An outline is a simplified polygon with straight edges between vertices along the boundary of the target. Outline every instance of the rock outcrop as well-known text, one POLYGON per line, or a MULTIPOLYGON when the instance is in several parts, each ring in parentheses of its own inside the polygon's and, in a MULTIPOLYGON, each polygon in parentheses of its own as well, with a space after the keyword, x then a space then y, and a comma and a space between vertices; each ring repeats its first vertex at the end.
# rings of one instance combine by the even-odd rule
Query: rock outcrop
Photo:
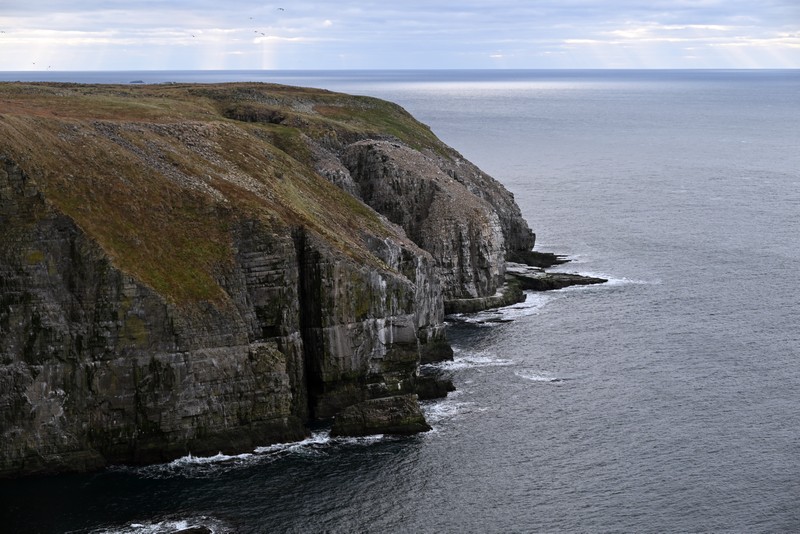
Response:
POLYGON ((338 433, 423 431, 415 394, 444 395, 449 387, 419 378, 419 363, 451 357, 444 326, 445 301, 489 298, 503 289, 506 260, 530 250, 534 239, 508 191, 444 145, 402 109, 382 101, 315 90, 256 84, 137 86, 82 86, 70 84, 0 84, 0 426, 0 476, 91 469, 111 463, 150 463, 185 455, 240 451, 305 436, 309 421, 336 418, 338 433), (358 412, 359 430, 343 423, 358 412))
POLYGON ((579 285, 590 285, 606 283, 609 280, 603 278, 576 274, 572 273, 550 272, 545 271, 540 267, 516 263, 509 263, 507 267, 507 276, 517 285, 523 290, 540 291, 546 291, 559 289, 579 285))
POLYGON ((404 435, 428 431, 432 428, 427 423, 414 396, 408 395, 373 399, 349 406, 336 417, 331 432, 331 436, 360 436, 383 433, 404 435))

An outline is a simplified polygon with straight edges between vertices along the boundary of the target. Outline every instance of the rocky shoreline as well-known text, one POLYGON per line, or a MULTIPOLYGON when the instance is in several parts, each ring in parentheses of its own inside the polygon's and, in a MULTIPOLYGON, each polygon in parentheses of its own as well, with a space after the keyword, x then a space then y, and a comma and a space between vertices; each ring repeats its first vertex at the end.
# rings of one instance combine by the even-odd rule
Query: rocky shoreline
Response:
POLYGON ((417 399, 446 395, 453 385, 420 374, 420 364, 453 358, 445 332, 445 314, 498 307, 521 300, 525 289, 547 289, 597 281, 542 271, 565 258, 533 251, 535 237, 508 190, 440 140, 399 106, 381 100, 312 89, 253 83, 215 84, 105 85, 1 83, 0 88, 0 278, 0 477, 99 469, 106 465, 159 463, 190 454, 240 453, 259 445, 303 439, 312 424, 331 421, 339 434, 425 431, 417 399))

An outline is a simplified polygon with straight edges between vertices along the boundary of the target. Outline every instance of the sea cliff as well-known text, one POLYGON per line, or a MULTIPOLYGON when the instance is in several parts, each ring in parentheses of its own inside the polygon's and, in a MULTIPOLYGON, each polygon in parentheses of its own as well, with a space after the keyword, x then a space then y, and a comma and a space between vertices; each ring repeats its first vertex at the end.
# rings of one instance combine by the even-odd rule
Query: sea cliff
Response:
POLYGON ((451 358, 443 316, 466 301, 472 309, 514 301, 521 291, 504 292, 507 260, 524 261, 535 239, 508 190, 440 141, 403 109, 386 101, 309 89, 252 83, 123 86, 0 83, 0 476, 96 469, 110 463, 159 463, 182 455, 251 450, 254 446, 303 438, 311 421, 347 417, 337 433, 410 432, 427 429, 415 400, 425 381, 419 375, 419 362, 451 358), (374 414, 359 429, 352 414, 374 414))

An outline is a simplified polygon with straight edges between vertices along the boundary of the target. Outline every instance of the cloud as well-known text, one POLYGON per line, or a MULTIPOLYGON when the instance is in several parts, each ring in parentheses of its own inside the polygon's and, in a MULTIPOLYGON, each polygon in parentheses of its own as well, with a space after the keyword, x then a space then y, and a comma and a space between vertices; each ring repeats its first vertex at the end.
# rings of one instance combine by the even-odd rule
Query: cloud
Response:
POLYGON ((650 0, 540 0, 536 1, 408 0, 401 3, 379 3, 360 0, 269 2, 246 0, 213 1, 205 0, 71 0, 6 0, 0 18, 0 70, 28 69, 46 62, 64 70, 166 68, 170 69, 223 68, 474 68, 502 66, 515 68, 652 67, 712 66, 717 67, 757 66, 800 68, 800 58, 796 55, 800 3, 795 0, 650 0))

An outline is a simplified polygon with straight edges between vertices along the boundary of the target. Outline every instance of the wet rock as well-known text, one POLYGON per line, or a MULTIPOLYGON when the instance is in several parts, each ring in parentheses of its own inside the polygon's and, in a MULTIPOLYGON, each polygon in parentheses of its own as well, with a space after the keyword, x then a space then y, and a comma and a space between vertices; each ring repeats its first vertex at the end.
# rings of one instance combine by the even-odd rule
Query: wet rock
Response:
POLYGON ((451 379, 428 375, 420 375, 416 381, 415 390, 418 396, 419 400, 428 400, 441 398, 445 398, 448 394, 456 389, 451 379))
POLYGON ((534 267, 547 268, 557 265, 568 263, 570 261, 567 257, 553 253, 547 252, 542 252, 530 250, 516 251, 509 254, 508 261, 534 267))
POLYGON ((361 436, 377 434, 390 434, 409 435, 427 431, 431 429, 425 420, 418 403, 416 395, 402 395, 369 400, 348 407, 336 416, 331 432, 331 436, 361 436))
POLYGON ((509 263, 506 271, 507 277, 516 281, 516 282, 522 290, 544 291, 564 288, 577 285, 583 285, 602 284, 609 280, 601 278, 569 273, 559 273, 547 272, 540 268, 519 264, 509 263))
POLYGON ((497 292, 493 295, 485 297, 462 299, 451 299, 445 301, 445 314, 470 313, 474 313, 485 310, 507 306, 521 302, 525 300, 525 298, 522 286, 513 278, 507 276, 506 284, 499 288, 497 292))

